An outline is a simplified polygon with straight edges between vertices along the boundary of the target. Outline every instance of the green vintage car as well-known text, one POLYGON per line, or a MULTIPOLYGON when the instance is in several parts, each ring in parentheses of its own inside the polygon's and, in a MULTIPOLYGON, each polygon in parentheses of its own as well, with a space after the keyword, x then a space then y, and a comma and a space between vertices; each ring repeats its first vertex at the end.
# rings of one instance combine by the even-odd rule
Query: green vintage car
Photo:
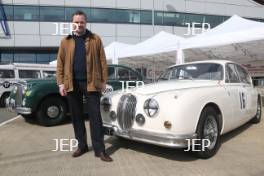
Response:
MULTIPOLYGON (((68 117, 69 113, 69 109, 67 101, 65 97, 60 96, 59 91, 55 78, 50 78, 48 79, 38 79, 28 80, 24 82, 18 82, 12 91, 10 95, 6 100, 6 106, 9 110, 14 111, 18 114, 22 115, 25 118, 29 118, 36 117, 38 121, 41 125, 48 126, 58 125, 64 121, 68 117)), ((107 88, 106 93, 110 91, 121 89, 124 84, 125 87, 124 81, 142 81, 142 76, 135 70, 131 68, 125 66, 117 65, 108 65, 108 75, 107 88)), ((136 84, 134 82, 130 82, 129 86, 133 86, 136 84)), ((86 108, 83 108, 85 113, 86 108)), ((84 98, 84 105, 85 103, 85 96, 84 98)))

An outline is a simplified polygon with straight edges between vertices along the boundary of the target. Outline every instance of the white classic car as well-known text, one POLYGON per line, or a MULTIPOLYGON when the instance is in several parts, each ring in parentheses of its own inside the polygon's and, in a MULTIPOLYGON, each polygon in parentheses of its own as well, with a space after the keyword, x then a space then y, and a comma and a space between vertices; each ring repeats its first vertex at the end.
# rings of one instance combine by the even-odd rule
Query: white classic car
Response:
POLYGON ((192 151, 200 158, 208 158, 214 155, 217 151, 220 145, 219 136, 232 130, 251 120, 252 122, 256 123, 260 122, 261 116, 261 97, 253 86, 251 78, 245 69, 234 62, 222 60, 211 60, 205 61, 193 62, 169 67, 159 79, 157 83, 148 84, 143 87, 137 88, 127 91, 118 91, 104 95, 101 99, 101 112, 103 123, 106 133, 120 137, 167 147, 180 148, 192 147, 192 151))

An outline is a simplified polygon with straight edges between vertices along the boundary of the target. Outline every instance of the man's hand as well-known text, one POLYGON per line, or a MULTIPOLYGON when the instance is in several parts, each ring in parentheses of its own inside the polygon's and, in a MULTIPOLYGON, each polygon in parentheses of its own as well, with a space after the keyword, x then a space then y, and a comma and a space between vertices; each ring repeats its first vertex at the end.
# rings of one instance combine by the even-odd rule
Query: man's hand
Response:
POLYGON ((106 83, 102 83, 101 90, 103 93, 106 89, 106 83))
POLYGON ((67 94, 66 90, 65 89, 63 84, 62 84, 60 85, 59 86, 59 91, 61 96, 66 96, 67 94))

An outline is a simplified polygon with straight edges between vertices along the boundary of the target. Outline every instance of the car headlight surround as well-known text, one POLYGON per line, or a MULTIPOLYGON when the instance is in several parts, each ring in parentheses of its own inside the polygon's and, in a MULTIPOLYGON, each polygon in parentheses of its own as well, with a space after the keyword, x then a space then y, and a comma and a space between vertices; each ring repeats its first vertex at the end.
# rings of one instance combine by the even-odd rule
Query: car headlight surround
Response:
POLYGON ((12 91, 14 94, 17 92, 17 88, 18 89, 16 85, 15 85, 12 91))
POLYGON ((110 97, 103 97, 101 100, 101 104, 103 107, 104 111, 108 112, 108 110, 109 112, 112 105, 112 102, 110 97))
POLYGON ((25 106, 26 104, 26 99, 24 98, 22 102, 22 106, 25 106))
POLYGON ((144 110, 146 114, 150 117, 153 117, 157 114, 159 110, 159 106, 158 102, 154 99, 152 98, 147 99, 144 103, 144 110))
POLYGON ((26 93, 28 89, 27 85, 26 85, 22 87, 22 93, 25 94, 26 93))
POLYGON ((30 96, 31 92, 31 90, 26 90, 25 92, 25 96, 30 96))
POLYGON ((109 114, 110 119, 113 121, 115 121, 117 119, 117 115, 115 111, 111 111, 109 114))

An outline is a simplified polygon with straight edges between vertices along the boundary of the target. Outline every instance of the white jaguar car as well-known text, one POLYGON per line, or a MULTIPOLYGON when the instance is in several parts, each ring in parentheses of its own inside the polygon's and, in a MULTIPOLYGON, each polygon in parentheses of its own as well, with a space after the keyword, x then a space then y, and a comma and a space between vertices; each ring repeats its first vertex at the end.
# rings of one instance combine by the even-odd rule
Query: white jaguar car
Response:
POLYGON ((219 136, 228 132, 250 121, 257 123, 261 121, 261 97, 253 86, 251 78, 245 69, 241 66, 231 61, 219 60, 193 62, 169 67, 159 79, 157 83, 148 84, 139 88, 135 88, 128 91, 118 91, 104 95, 101 99, 101 112, 103 123, 106 133, 120 137, 167 147, 178 148, 191 148, 196 155, 201 158, 210 158, 216 153, 220 145, 219 136))

